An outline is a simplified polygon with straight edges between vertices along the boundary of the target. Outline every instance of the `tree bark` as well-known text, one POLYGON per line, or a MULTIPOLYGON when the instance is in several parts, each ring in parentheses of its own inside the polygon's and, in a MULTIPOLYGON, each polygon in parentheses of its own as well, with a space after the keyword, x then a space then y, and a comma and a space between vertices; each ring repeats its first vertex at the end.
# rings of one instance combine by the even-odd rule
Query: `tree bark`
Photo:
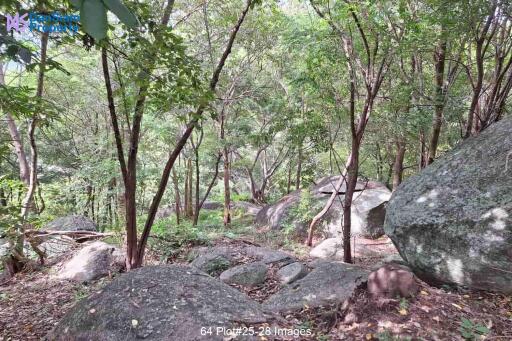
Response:
POLYGON ((439 43, 434 54, 435 66, 435 110, 432 125, 432 133, 429 147, 427 164, 433 163, 435 158, 442 125, 444 108, 444 93, 445 85, 444 87, 445 71, 446 49, 447 41, 443 39, 439 43))
POLYGON ((299 146, 298 151, 297 163, 296 182, 296 190, 300 189, 301 180, 302 166, 302 146, 299 146))
POLYGON ((392 191, 395 191, 397 187, 401 184, 402 180, 403 170, 403 164, 406 148, 405 143, 402 141, 397 141, 396 144, 397 149, 394 163, 393 168, 393 172, 392 191))
POLYGON ((177 175, 174 168, 172 170, 172 178, 174 187, 175 197, 175 210, 177 225, 180 225, 180 216, 181 204, 179 187, 179 183, 177 175))

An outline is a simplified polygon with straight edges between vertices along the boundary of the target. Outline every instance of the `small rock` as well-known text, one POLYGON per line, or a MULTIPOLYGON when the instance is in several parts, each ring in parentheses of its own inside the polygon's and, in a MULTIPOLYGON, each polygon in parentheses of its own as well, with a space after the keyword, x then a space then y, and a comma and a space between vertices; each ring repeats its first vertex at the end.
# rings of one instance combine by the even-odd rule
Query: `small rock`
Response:
POLYGON ((303 277, 307 274, 307 269, 303 264, 299 262, 295 262, 285 266, 277 271, 277 274, 281 283, 284 284, 288 284, 293 282, 303 277))
POLYGON ((237 284, 245 286, 254 286, 262 283, 265 281, 268 268, 263 262, 253 262, 255 263, 244 264, 234 267, 223 272, 220 276, 220 280, 226 283, 231 284, 237 284))
POLYGON ((392 264, 386 264, 369 275, 368 282, 368 290, 374 298, 394 298, 398 296, 403 297, 408 297, 413 296, 417 293, 419 289, 414 276, 407 268, 392 264))
POLYGON ((295 258, 287 253, 279 250, 274 250, 262 247, 254 246, 247 246, 244 250, 247 255, 259 258, 260 261, 266 264, 280 263, 284 264, 288 264, 295 261, 295 258))
POLYGON ((190 263, 190 265, 211 275, 216 275, 221 272, 227 269, 231 266, 232 262, 230 257, 222 254, 213 253, 211 254, 207 254, 199 256, 190 263))

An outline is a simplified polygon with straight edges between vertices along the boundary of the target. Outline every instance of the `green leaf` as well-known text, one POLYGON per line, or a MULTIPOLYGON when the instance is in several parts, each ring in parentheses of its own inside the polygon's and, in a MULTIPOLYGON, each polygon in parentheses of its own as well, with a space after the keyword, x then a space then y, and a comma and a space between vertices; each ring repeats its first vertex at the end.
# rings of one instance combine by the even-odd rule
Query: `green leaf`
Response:
POLYGON ((99 0, 83 0, 80 11, 80 16, 84 31, 98 41, 106 37, 108 23, 107 22, 107 14, 106 9, 103 3, 99 0))
POLYGON ((137 17, 119 0, 103 0, 103 2, 107 8, 111 11, 127 26, 131 28, 136 27, 138 23, 137 17))
POLYGON ((84 0, 69 0, 70 4, 71 2, 72 7, 78 10, 79 9, 80 9, 82 4, 84 0))

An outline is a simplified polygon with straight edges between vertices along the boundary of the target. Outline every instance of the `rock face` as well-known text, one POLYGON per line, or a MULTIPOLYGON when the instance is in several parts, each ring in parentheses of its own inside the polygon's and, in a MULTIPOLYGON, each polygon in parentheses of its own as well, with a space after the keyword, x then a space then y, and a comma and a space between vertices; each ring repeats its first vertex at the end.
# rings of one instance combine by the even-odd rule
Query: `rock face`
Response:
POLYGON ((263 262, 253 262, 255 263, 244 264, 231 268, 223 272, 220 276, 220 280, 226 283, 231 284, 236 284, 246 286, 255 286, 264 282, 265 281, 268 268, 263 262))
POLYGON ((344 263, 323 261, 315 266, 315 268, 305 277, 285 287, 270 297, 264 302, 264 306, 271 311, 280 312, 296 310, 303 308, 306 305, 310 307, 316 307, 332 303, 339 303, 344 301, 352 295, 355 289, 367 279, 368 272, 362 268, 344 263))
POLYGON ((415 296, 419 289, 414 277, 414 274, 410 272, 407 268, 394 264, 386 264, 370 274, 368 280, 368 290, 374 298, 385 298, 408 297, 415 296))
MULTIPOLYGON (((380 237, 384 234, 383 225, 386 212, 386 204, 392 193, 383 185, 376 182, 364 182, 360 181, 357 185, 352 208, 352 233, 374 238, 380 237)), ((291 193, 281 199, 277 203, 263 207, 256 216, 255 221, 258 226, 269 226, 274 229, 280 229, 284 227, 288 224, 292 224, 298 232, 305 233, 309 223, 299 222, 293 220, 293 212, 294 208, 298 207, 304 194, 300 189, 291 193)), ((302 191, 308 191, 314 208, 319 210, 324 206, 333 190, 339 176, 325 177, 318 184, 302 191)), ((323 230, 328 237, 337 237, 341 236, 341 222, 343 218, 341 200, 336 200, 326 215, 323 220, 323 230)), ((340 193, 345 192, 345 186, 341 186, 340 193)), ((343 200, 343 194, 340 194, 340 199, 343 200)))
POLYGON ((307 269, 302 263, 298 262, 294 262, 283 267, 277 271, 277 275, 279 279, 282 284, 289 284, 303 277, 307 274, 307 269))
POLYGON ((409 264, 417 275, 428 281, 436 283, 451 283, 476 289, 482 289, 508 293, 512 293, 512 159, 512 119, 507 118, 491 126, 477 136, 469 138, 415 176, 409 178, 395 191, 388 205, 385 226, 386 234, 393 240, 401 255, 409 264))
POLYGON ((100 241, 96 241, 86 246, 80 250, 69 260, 64 263, 57 274, 57 278, 71 280, 79 282, 88 282, 102 277, 107 275, 112 271, 117 271, 123 266, 124 258, 119 251, 113 246, 100 241))
POLYGON ((47 224, 44 228, 45 230, 68 231, 96 231, 97 227, 95 223, 90 219, 84 216, 78 215, 71 215, 69 216, 61 217, 54 220, 47 224))
POLYGON ((189 266, 168 265, 166 266, 149 266, 131 271, 117 278, 100 292, 80 302, 65 316, 47 337, 51 340, 134 340, 146 338, 153 340, 223 340, 225 335, 216 333, 216 327, 232 328, 240 323, 264 323, 267 318, 259 305, 237 290, 189 266), (201 335, 201 327, 212 327, 213 335, 201 335))

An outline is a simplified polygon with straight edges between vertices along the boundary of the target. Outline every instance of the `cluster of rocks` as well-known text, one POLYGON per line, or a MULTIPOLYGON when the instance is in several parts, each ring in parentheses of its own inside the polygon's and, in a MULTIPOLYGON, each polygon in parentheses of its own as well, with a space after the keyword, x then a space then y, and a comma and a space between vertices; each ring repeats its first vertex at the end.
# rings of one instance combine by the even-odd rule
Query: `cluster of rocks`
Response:
MULTIPOLYGON (((340 176, 329 176, 321 179, 317 184, 305 189, 297 190, 287 195, 275 203, 262 208, 256 216, 255 223, 259 226, 268 226, 273 229, 282 229, 291 223, 299 236, 305 234, 310 221, 297 221, 294 216, 294 211, 300 204, 301 200, 311 200, 310 205, 319 211, 325 204, 331 195, 340 176), (304 192, 308 192, 306 197, 304 192)), ((384 234, 383 227, 386 210, 386 204, 392 194, 385 185, 372 181, 359 181, 356 186, 356 190, 351 211, 352 227, 352 234, 372 238, 378 238, 384 234)), ((341 238, 341 230, 343 215, 342 203, 346 189, 344 184, 338 193, 339 200, 335 200, 323 219, 321 229, 327 238, 341 238)))
POLYGON ((217 257, 198 256, 190 265, 171 265, 149 266, 131 271, 117 278, 103 289, 78 303, 58 324, 48 336, 49 340, 91 339, 106 340, 149 338, 156 340, 224 340, 231 335, 224 334, 226 330, 242 326, 265 323, 271 324, 276 322, 276 314, 281 315, 308 307, 312 308, 344 302, 352 296, 355 290, 368 280, 374 296, 413 295, 416 288, 413 275, 410 292, 396 276, 409 278, 405 270, 391 268, 371 274, 366 270, 357 266, 334 261, 322 260, 309 264, 310 269, 290 256, 285 257, 284 253, 263 248, 247 247, 250 251, 264 256, 257 260, 244 265, 233 266, 221 273, 220 280, 199 269, 201 267, 207 270, 215 269, 221 258, 224 265, 231 260, 230 249, 210 249, 217 257), (282 282, 282 288, 260 304, 227 283, 252 286, 264 279, 266 268, 272 260, 284 264, 278 272, 282 282))

